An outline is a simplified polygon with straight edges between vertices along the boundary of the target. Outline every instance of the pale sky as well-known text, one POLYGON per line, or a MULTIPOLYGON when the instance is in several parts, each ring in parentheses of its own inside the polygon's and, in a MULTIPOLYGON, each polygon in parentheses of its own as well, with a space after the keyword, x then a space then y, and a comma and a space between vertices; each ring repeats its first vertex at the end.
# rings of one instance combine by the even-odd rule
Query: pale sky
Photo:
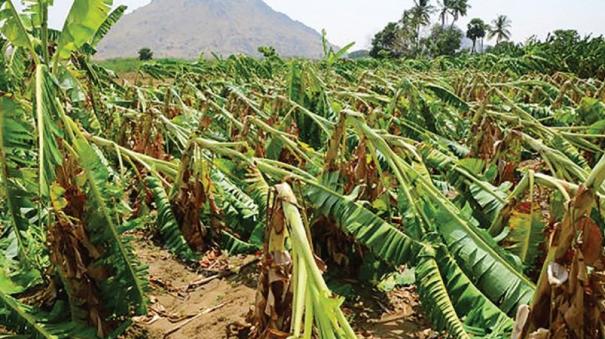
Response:
MULTIPOLYGON (((489 23, 500 14, 507 15, 512 21, 512 39, 520 43, 534 34, 543 39, 548 32, 558 29, 576 29, 582 34, 605 35, 605 0, 470 0, 471 8, 467 17, 460 19, 457 25, 465 30, 467 22, 472 18, 479 17, 489 23)), ((324 27, 327 31, 329 40, 334 44, 342 46, 352 41, 356 41, 355 49, 368 47, 374 34, 389 22, 399 20, 404 9, 409 8, 413 5, 413 0, 265 0, 271 7, 319 31, 324 27)), ((72 0, 54 0, 55 5, 49 14, 51 26, 58 28, 62 25, 63 20, 71 5, 72 0)), ((114 0, 114 4, 127 4, 130 11, 150 2, 150 0, 114 0)), ((437 0, 432 0, 433 5, 437 4, 437 0)))

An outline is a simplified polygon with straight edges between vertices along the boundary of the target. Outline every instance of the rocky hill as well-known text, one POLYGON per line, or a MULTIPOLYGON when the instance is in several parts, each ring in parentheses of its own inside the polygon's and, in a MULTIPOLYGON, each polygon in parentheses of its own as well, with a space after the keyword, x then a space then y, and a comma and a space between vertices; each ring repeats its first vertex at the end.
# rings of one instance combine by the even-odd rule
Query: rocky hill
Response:
POLYGON ((235 53, 243 53, 256 56, 258 46, 273 46, 283 56, 318 57, 322 56, 321 37, 319 33, 282 13, 275 11, 262 0, 154 0, 149 4, 138 9, 124 16, 112 29, 98 47, 97 58, 103 59, 121 57, 135 57, 139 49, 145 47, 151 48, 155 57, 197 58, 202 53, 208 55, 213 52, 226 56, 235 53))

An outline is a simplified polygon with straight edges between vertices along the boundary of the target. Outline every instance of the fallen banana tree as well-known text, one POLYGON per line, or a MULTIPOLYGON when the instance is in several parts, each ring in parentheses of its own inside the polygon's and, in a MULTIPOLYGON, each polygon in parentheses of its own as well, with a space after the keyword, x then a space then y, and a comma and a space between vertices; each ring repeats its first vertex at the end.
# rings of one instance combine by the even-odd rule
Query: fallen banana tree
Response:
POLYGON ((344 300, 334 295, 327 286, 322 276, 322 271, 317 263, 322 261, 314 256, 309 237, 310 233, 303 223, 296 197, 287 182, 274 186, 274 195, 267 225, 266 238, 253 318, 254 327, 252 335, 262 338, 284 338, 292 336, 296 338, 313 338, 315 334, 321 338, 357 338, 340 308, 344 300))
POLYGON ((525 334, 537 338, 597 337, 604 325, 600 305, 605 301, 603 273, 595 270, 603 266, 603 238, 597 222, 592 217, 593 213, 599 213, 601 201, 596 199, 597 193, 605 179, 605 156, 592 171, 584 184, 579 187, 574 197, 568 202, 564 217, 549 241, 548 253, 544 262, 538 282, 538 286, 529 310, 519 312, 518 327, 524 329, 516 334, 522 338, 525 334))
POLYGON ((342 299, 329 291, 322 275, 326 270, 373 285, 400 268, 414 269, 417 291, 434 328, 456 338, 483 337, 598 337, 603 335, 603 179, 603 150, 605 146, 605 82, 596 78, 586 79, 570 74, 532 73, 549 69, 542 58, 485 56, 416 60, 340 60, 341 52, 327 51, 325 60, 286 60, 273 53, 262 60, 240 55, 212 61, 144 63, 132 84, 91 60, 94 48, 125 10, 122 6, 110 13, 110 0, 76 0, 61 32, 47 28, 49 1, 29 1, 21 14, 10 0, 0 1, 0 22, 5 39, 0 39, 0 282, 0 324, 11 331, 35 337, 118 336, 128 326, 131 316, 147 311, 147 276, 132 248, 132 235, 144 234, 193 267, 206 249, 249 254, 264 250, 254 322, 256 336, 353 338, 355 325, 341 311, 342 299), (361 279, 361 267, 371 267, 373 279, 361 279))

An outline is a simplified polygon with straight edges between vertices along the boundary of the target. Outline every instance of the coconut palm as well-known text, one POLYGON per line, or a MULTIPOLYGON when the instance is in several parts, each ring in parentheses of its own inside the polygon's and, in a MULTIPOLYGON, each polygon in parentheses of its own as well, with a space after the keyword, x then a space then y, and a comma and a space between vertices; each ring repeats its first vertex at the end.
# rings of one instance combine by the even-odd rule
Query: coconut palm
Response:
POLYGON ((511 25, 511 20, 505 15, 499 15, 496 19, 492 21, 492 25, 488 29, 488 39, 496 38, 496 44, 500 43, 498 42, 509 40, 511 35, 510 29, 511 25))
POLYGON ((431 5, 428 0, 415 0, 415 5, 410 11, 412 24, 415 28, 416 36, 417 48, 421 47, 420 46, 420 32, 423 26, 430 24, 431 15, 435 12, 435 7, 431 5))
POLYGON ((448 15, 450 14, 452 8, 453 0, 444 0, 439 3, 439 18, 441 21, 442 28, 445 25, 448 15))
POLYGON ((413 20, 417 26, 417 28, 421 28, 423 26, 430 24, 430 16, 435 12, 435 7, 431 5, 428 0, 423 0, 417 1, 415 0, 415 6, 411 10, 413 20))
POLYGON ((458 19, 467 15, 469 8, 471 7, 467 0, 451 0, 450 9, 453 18, 452 23, 452 27, 458 19))

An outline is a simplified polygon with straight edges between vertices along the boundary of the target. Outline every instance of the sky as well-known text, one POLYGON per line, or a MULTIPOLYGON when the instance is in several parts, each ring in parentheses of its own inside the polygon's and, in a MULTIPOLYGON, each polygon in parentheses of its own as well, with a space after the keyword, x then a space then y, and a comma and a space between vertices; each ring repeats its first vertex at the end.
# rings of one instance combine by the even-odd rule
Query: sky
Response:
MULTIPOLYGON (((512 40, 522 42, 533 35, 542 38, 555 29, 576 29, 582 34, 605 35, 605 0, 470 0, 471 7, 467 17, 460 19, 457 25, 464 29, 471 18, 478 17, 489 23, 500 14, 508 15, 512 22, 512 40)), ((356 46, 352 49, 366 48, 370 45, 373 35, 389 22, 399 20, 404 9, 409 8, 413 5, 413 0, 264 0, 273 8, 319 31, 326 29, 330 41, 336 45, 343 46, 355 40, 356 46)), ((55 5, 49 14, 51 27, 60 28, 73 0, 54 0, 55 5)), ((114 0, 115 5, 123 4, 128 5, 131 11, 150 2, 150 0, 114 0)), ((436 6, 437 0, 430 1, 436 6)))

